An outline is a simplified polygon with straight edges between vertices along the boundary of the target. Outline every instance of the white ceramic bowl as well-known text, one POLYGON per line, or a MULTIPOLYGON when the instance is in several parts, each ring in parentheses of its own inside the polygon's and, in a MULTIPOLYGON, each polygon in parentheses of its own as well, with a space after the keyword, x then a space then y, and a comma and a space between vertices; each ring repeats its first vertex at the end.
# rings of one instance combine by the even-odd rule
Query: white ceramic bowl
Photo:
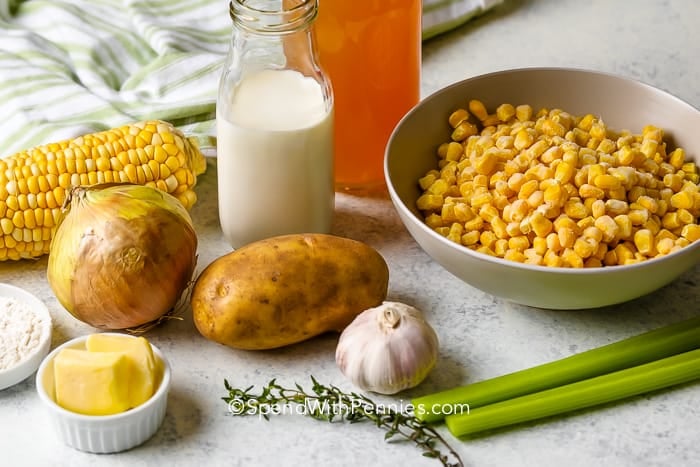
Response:
POLYGON ((124 451, 140 445, 152 437, 161 425, 166 412, 168 391, 171 383, 171 371, 168 363, 162 352, 153 344, 153 351, 159 364, 159 383, 154 395, 147 401, 139 406, 122 413, 112 415, 94 416, 80 414, 69 411, 61 407, 55 402, 53 368, 53 358, 64 348, 73 348, 84 349, 87 336, 82 336, 71 340, 53 350, 42 362, 36 377, 36 387, 40 399, 47 409, 51 421, 63 442, 76 449, 93 453, 110 453, 124 451))
POLYGON ((668 141, 685 149, 687 156, 700 162, 700 111, 666 92, 636 81, 603 73, 575 69, 531 68, 504 71, 473 77, 446 87, 426 98, 405 115, 394 130, 387 145, 385 157, 385 176, 390 196, 402 221, 415 240, 430 256, 447 270, 472 286, 510 301, 535 307, 554 309, 577 309, 594 308, 624 302, 652 292, 669 283, 700 261, 700 242, 696 242, 676 253, 631 265, 583 269, 567 269, 523 264, 481 254, 453 242, 435 232, 425 224, 415 205, 419 194, 418 179, 436 165, 435 151, 438 145, 449 140, 450 130, 446 122, 450 113, 460 107, 466 108, 469 99, 480 99, 490 110, 502 103, 529 104, 534 107, 560 108, 576 115, 590 113, 601 116, 609 128, 639 133, 644 125, 652 124, 664 129, 668 141))
POLYGON ((44 325, 42 330, 39 344, 22 360, 16 365, 4 370, 0 370, 0 390, 7 388, 23 381, 35 372, 39 366, 42 360, 50 350, 52 335, 52 320, 49 311, 44 303, 35 296, 23 289, 9 284, 0 283, 0 297, 12 298, 26 305, 41 318, 44 325))

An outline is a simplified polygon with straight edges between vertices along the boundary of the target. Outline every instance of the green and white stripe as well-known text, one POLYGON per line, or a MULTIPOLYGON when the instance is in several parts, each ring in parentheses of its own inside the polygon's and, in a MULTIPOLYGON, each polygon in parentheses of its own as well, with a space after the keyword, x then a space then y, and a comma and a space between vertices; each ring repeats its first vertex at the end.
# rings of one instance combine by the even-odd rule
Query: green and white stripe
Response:
POLYGON ((445 32, 461 25, 490 9, 504 0, 423 0, 423 27, 422 36, 424 40, 445 32))
MULTIPOLYGON (((204 150, 215 145, 215 102, 219 76, 230 38, 231 28, 227 0, 0 0, 0 116, 0 157, 37 145, 102 130, 138 120, 156 118, 171 121, 188 134, 198 137, 204 150)), ((423 31, 426 39, 463 22, 501 0, 424 0, 423 31)))

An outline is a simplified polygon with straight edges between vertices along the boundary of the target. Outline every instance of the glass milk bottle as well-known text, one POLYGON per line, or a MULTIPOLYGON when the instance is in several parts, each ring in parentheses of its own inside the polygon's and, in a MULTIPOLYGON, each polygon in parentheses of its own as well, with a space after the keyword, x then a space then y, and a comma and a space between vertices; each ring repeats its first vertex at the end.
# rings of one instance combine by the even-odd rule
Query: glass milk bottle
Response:
POLYGON ((254 241, 273 236, 294 233, 326 233, 330 231, 334 209, 333 150, 334 105, 330 83, 319 66, 312 26, 317 14, 317 0, 231 0, 230 7, 233 30, 230 48, 221 78, 217 104, 217 157, 219 220, 226 240, 235 248, 254 241))

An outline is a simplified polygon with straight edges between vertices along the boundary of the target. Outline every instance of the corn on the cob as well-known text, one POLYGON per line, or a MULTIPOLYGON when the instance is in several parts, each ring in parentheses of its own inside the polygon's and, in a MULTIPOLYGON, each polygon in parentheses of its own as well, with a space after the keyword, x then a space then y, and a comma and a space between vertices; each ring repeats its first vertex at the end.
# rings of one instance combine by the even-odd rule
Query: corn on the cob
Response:
POLYGON ((197 200, 193 190, 197 176, 205 171, 206 162, 195 142, 187 138, 170 123, 162 121, 147 121, 132 124, 59 142, 43 145, 0 159, 0 261, 39 257, 48 253, 53 231, 61 215, 61 208, 68 190, 73 186, 117 182, 128 182, 151 186, 174 195, 189 209, 197 200))

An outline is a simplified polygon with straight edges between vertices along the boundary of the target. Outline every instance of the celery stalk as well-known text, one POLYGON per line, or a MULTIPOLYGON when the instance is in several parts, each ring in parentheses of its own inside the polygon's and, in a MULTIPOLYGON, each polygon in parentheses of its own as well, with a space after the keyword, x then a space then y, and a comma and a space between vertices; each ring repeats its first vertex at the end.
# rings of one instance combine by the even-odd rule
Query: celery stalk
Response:
POLYGON ((563 359, 460 387, 412 399, 415 416, 422 421, 433 422, 441 420, 447 415, 457 412, 467 405, 471 409, 520 396, 548 389, 642 364, 695 349, 700 348, 700 316, 670 325, 636 336, 570 356, 563 359))
POLYGON ((559 414, 596 405, 610 402, 683 383, 700 378, 700 349, 698 349, 641 365, 551 389, 481 407, 464 414, 446 416, 445 422, 450 432, 457 437, 559 414))

